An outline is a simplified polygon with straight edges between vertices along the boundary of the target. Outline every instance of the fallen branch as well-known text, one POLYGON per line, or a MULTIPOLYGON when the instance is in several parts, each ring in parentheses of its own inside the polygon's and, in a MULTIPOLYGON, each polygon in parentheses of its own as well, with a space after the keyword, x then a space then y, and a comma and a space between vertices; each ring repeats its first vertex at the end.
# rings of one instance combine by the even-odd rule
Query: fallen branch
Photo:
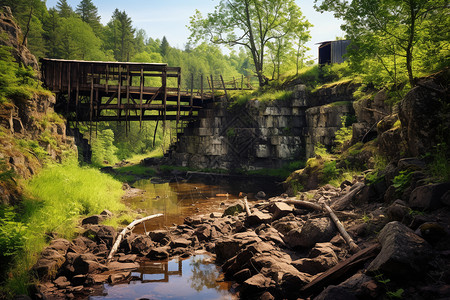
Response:
POLYGON ((346 231, 344 227, 333 211, 328 205, 324 203, 323 207, 328 213, 346 242, 350 247, 350 249, 351 253, 355 253, 361 250, 346 231))
POLYGON ((281 201, 286 203, 307 208, 321 211, 323 210, 322 206, 318 204, 306 201, 300 200, 283 200, 285 199, 281 200, 281 201))
POLYGON ((135 220, 131 223, 125 228, 123 229, 117 238, 107 258, 106 263, 109 263, 114 255, 117 251, 120 244, 123 238, 126 234, 127 232, 132 231, 135 227, 136 226, 141 223, 157 217, 163 216, 163 214, 157 214, 149 216, 136 220, 135 220))
POLYGON ((251 212, 247 201, 247 197, 245 196, 243 200, 244 200, 244 205, 247 216, 247 217, 251 215, 251 212))
POLYGON ((347 206, 356 194, 360 191, 365 187, 364 183, 359 182, 354 185, 353 185, 351 190, 346 194, 333 202, 333 204, 331 205, 334 210, 343 210, 347 208, 347 206))

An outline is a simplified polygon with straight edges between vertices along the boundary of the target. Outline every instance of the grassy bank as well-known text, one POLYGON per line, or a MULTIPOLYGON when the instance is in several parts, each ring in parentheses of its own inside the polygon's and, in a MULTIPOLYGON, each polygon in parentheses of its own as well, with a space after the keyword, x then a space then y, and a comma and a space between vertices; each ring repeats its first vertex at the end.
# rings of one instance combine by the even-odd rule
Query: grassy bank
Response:
POLYGON ((0 242, 2 268, 0 297, 10 297, 15 294, 25 294, 31 279, 28 271, 36 261, 40 252, 47 244, 51 237, 72 238, 76 232, 79 220, 83 215, 97 214, 106 208, 116 213, 127 210, 125 206, 120 200, 123 193, 121 188, 122 184, 108 175, 102 173, 96 169, 85 167, 79 167, 76 162, 71 161, 60 165, 56 164, 48 166, 38 175, 24 183, 24 198, 20 205, 13 208, 0 207, 0 227, 1 231, 0 242))

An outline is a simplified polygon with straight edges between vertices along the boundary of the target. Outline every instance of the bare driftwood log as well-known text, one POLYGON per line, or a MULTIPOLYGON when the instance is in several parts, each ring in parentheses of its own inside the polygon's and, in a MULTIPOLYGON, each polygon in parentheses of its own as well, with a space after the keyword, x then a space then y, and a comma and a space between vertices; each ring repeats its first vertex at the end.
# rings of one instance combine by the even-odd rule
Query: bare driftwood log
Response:
POLYGON ((247 216, 247 217, 251 215, 251 213, 248 203, 246 195, 243 200, 244 200, 244 205, 247 216))
POLYGON ((280 201, 287 203, 288 204, 296 205, 311 209, 322 211, 323 209, 321 205, 311 202, 300 200, 284 200, 284 199, 280 201))
POLYGON ((360 251, 360 249, 346 231, 344 227, 333 211, 328 205, 324 203, 323 207, 328 213, 346 242, 350 247, 350 249, 351 253, 355 253, 359 251, 360 251))
POLYGON ((340 262, 335 266, 323 273, 308 284, 304 286, 300 289, 301 293, 305 298, 319 293, 325 287, 332 284, 336 284, 349 277, 357 270, 368 260, 376 256, 379 252, 381 248, 379 244, 374 244, 362 250, 345 260, 340 262))
POLYGON ((131 223, 125 228, 123 229, 117 238, 107 258, 107 263, 109 263, 114 255, 117 251, 120 244, 127 232, 131 231, 139 224, 154 218, 159 217, 164 215, 162 214, 156 214, 154 215, 149 216, 136 220, 135 220, 131 223))

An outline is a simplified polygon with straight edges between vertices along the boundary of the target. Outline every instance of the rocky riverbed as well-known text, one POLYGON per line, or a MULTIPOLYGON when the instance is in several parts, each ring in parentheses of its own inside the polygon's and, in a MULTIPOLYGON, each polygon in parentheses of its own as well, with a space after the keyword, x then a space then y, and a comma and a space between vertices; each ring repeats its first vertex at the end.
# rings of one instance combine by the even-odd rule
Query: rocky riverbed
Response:
POLYGON ((143 234, 128 233, 110 263, 106 259, 118 234, 113 227, 101 225, 101 220, 110 216, 107 211, 97 216, 90 216, 82 221, 83 233, 72 241, 60 239, 54 240, 42 253, 41 257, 33 269, 40 281, 36 288, 36 297, 41 298, 86 298, 90 295, 101 295, 104 283, 119 284, 137 280, 132 275, 132 271, 138 268, 139 264, 147 260, 165 260, 177 257, 188 257, 197 253, 210 253, 216 264, 220 265, 226 280, 233 281, 233 290, 239 298, 246 299, 384 299, 399 297, 407 299, 444 299, 450 295, 450 249, 449 232, 448 185, 440 184, 413 187, 409 202, 399 200, 383 202, 385 197, 368 197, 379 185, 365 183, 363 177, 357 177, 352 182, 346 181, 338 188, 328 185, 290 198, 286 195, 252 202, 247 213, 243 199, 239 199, 224 210, 186 218, 183 223, 163 230, 156 230, 143 234), (330 206, 359 248, 353 253, 327 212, 299 205, 302 201, 319 205, 324 203, 330 206), (413 210, 418 205, 422 207, 421 212, 413 210))

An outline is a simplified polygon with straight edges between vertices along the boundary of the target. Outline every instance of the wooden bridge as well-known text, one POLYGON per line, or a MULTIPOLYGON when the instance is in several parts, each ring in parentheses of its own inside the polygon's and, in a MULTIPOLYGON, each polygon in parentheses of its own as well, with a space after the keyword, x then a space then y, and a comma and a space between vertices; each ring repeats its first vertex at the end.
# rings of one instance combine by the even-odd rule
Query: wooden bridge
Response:
POLYGON ((107 62, 49 59, 45 58, 41 60, 43 82, 50 90, 58 95, 58 103, 63 105, 68 120, 97 122, 102 121, 124 121, 167 120, 186 121, 191 119, 206 103, 214 100, 214 93, 219 89, 224 90, 227 97, 227 89, 251 89, 249 82, 244 85, 244 77, 239 85, 234 79, 234 87, 227 87, 221 75, 222 88, 212 76, 207 79, 209 88, 204 88, 202 75, 200 87, 194 92, 192 75, 190 91, 181 92, 181 67, 169 67, 165 64, 122 62, 107 62))

